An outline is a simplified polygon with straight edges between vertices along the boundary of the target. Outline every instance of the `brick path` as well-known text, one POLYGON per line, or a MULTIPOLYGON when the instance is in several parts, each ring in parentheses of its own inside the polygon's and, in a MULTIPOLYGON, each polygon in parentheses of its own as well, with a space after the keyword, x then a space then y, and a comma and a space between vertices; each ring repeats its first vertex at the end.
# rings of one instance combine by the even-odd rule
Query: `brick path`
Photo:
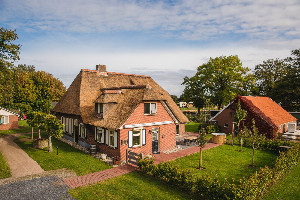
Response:
MULTIPOLYGON (((105 180, 125 174, 132 172, 138 169, 138 168, 132 165, 125 165, 121 166, 105 170, 85 175, 72 178, 66 179, 64 181, 70 188, 74 188, 94 183, 105 180)), ((157 164, 161 162, 164 162, 172 160, 195 153, 199 152, 199 146, 189 148, 172 153, 168 154, 160 153, 162 154, 156 154, 154 157, 154 164, 157 164)), ((210 149, 220 145, 218 144, 208 143, 204 149, 202 150, 210 149)))
MULTIPOLYGON (((182 157, 199 152, 200 150, 198 146, 194 146, 196 147, 193 147, 181 150, 173 153, 167 154, 162 153, 154 155, 154 164, 157 164, 161 162, 165 162, 177 159, 178 158, 182 157)), ((208 143, 207 144, 203 149, 204 150, 216 147, 220 145, 221 144, 208 143)))

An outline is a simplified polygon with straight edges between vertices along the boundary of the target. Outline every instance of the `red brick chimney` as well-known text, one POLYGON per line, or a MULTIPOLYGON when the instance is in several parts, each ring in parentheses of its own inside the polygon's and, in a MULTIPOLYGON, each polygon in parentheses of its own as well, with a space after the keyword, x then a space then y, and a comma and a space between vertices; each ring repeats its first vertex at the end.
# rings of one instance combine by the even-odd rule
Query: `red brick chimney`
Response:
POLYGON ((99 72, 107 72, 106 69, 106 65, 102 65, 98 64, 100 65, 96 65, 96 70, 99 72))

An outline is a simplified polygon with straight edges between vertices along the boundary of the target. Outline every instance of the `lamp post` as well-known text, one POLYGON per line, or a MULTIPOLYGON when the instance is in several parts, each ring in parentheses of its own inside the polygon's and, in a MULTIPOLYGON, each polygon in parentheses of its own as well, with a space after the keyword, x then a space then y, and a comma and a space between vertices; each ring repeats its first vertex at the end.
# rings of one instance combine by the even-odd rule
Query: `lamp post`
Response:
POLYGON ((57 156, 58 154, 58 146, 56 147, 57 149, 57 156))

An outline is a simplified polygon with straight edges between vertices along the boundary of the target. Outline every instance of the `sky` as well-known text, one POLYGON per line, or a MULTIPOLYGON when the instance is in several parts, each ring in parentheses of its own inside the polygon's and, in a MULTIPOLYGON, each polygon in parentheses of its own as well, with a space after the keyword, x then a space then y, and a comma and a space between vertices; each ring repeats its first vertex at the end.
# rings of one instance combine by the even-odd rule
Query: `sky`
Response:
POLYGON ((19 64, 34 65, 37 70, 43 70, 52 74, 63 82, 66 87, 70 85, 81 69, 94 69, 97 64, 107 65, 107 71, 149 75, 171 94, 180 95, 185 87, 181 84, 185 76, 191 77, 195 74, 197 67, 205 63, 211 58, 222 56, 238 55, 244 66, 254 70, 255 65, 260 64, 266 59, 284 58, 290 55, 291 50, 300 48, 300 0, 294 0, 136 0, 30 0, 0 0, 0 26, 10 29, 15 29, 19 39, 15 42, 22 45, 19 64))

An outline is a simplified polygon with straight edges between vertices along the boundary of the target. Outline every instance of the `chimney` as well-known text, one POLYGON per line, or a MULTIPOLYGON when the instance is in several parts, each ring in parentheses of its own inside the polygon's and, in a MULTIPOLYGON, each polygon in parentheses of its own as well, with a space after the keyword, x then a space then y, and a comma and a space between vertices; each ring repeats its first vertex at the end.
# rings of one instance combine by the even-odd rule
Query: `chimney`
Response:
POLYGON ((98 64, 100 65, 96 65, 96 70, 99 72, 107 72, 106 69, 106 65, 102 65, 98 64))

